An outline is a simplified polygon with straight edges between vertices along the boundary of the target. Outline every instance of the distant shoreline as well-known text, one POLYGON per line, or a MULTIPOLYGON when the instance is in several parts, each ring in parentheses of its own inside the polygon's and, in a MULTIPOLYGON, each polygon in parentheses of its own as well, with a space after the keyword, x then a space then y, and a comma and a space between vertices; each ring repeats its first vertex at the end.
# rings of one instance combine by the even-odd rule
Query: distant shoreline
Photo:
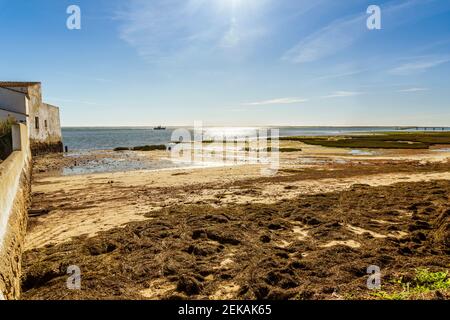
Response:
MULTIPOLYGON (((390 126, 366 126, 357 126, 359 125, 351 126, 348 125, 344 126, 298 126, 288 125, 284 126, 280 125, 274 125, 246 126, 211 126, 209 125, 202 128, 295 128, 316 129, 327 128, 331 129, 350 128, 398 128, 403 130, 409 128, 443 128, 450 131, 450 126, 422 126, 424 125, 416 126, 398 126, 394 125, 390 126)), ((150 129, 154 130, 154 126, 149 125, 147 126, 62 126, 62 129, 150 129)), ((185 126, 182 125, 178 126, 166 126, 166 129, 181 128, 193 128, 193 125, 187 125, 185 126)))
MULTIPOLYGON (((163 131, 144 127, 123 127, 119 128, 111 127, 94 128, 86 127, 81 127, 77 128, 62 128, 64 144, 71 150, 113 150, 120 147, 150 146, 167 145, 179 139, 172 137, 174 130, 179 129, 174 127, 163 131)), ((409 130, 398 130, 392 127, 280 127, 278 133, 279 139, 284 140, 291 138, 308 137, 314 137, 317 139, 321 137, 333 137, 352 136, 357 137, 387 134, 392 138, 392 134, 401 135, 401 139, 396 141, 409 140, 404 138, 404 134, 411 133, 419 134, 423 131, 409 130)), ((236 139, 247 139, 255 135, 256 128, 243 128, 239 127, 233 128, 224 128, 208 127, 203 129, 203 140, 212 142, 215 138, 220 137, 236 139)), ((434 131, 430 130, 425 132, 426 136, 432 133, 444 135, 446 139, 450 130, 443 131, 439 130, 434 131)), ((183 138, 186 142, 194 139, 192 128, 182 128, 188 130, 189 138, 183 138)), ((357 146, 369 148, 375 144, 371 143, 363 146, 360 142, 357 146)), ((381 144, 377 144, 378 148, 382 147, 385 143, 381 144)), ((418 144, 411 147, 420 147, 418 144)), ((267 137, 271 138, 269 132, 267 137)))

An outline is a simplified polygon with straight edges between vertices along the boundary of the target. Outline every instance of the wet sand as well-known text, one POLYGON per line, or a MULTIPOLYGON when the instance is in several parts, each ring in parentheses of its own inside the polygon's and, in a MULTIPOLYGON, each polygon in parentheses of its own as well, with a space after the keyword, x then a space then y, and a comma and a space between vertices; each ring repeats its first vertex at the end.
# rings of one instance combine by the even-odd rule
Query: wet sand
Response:
MULTIPOLYGON (((449 269, 450 153, 444 152, 403 150, 398 152, 378 150, 372 155, 352 155, 351 150, 316 147, 301 145, 302 152, 281 153, 281 170, 273 177, 261 177, 260 165, 252 165, 198 169, 186 168, 157 171, 114 172, 71 176, 61 176, 56 169, 72 165, 63 158, 49 157, 38 159, 35 167, 32 212, 24 257, 24 299, 31 299, 255 299, 268 298, 319 299, 374 298, 366 287, 368 265, 380 265, 384 278, 411 275, 416 267, 427 267, 433 270, 449 269), (82 291, 71 291, 66 288, 66 270, 69 265, 78 265, 82 272, 82 291)), ((149 152, 147 157, 164 158, 167 154, 149 152)))

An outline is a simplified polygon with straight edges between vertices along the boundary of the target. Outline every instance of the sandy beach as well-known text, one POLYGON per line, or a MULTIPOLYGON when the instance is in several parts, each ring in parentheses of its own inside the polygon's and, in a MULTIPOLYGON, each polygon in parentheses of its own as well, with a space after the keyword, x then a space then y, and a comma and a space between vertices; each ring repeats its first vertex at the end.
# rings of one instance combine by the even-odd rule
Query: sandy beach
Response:
MULTIPOLYGON (((383 290, 400 290, 389 279, 412 277, 417 268, 440 270, 450 267, 449 240, 450 152, 431 150, 367 150, 355 153, 352 149, 312 146, 297 142, 283 142, 281 147, 295 147, 303 151, 281 153, 279 173, 272 177, 261 177, 261 165, 243 165, 203 168, 180 168, 71 175, 61 175, 62 169, 101 159, 104 155, 70 158, 55 155, 35 159, 33 183, 33 201, 24 257, 23 298, 28 299, 351 299, 377 299, 366 286, 368 265, 381 266, 384 283, 383 290), (66 290, 66 270, 69 265, 78 265, 82 271, 83 291, 66 290)), ((144 152, 139 155, 152 159, 166 159, 167 152, 144 152)), ((426 294, 418 298, 435 298, 426 294)))
MULTIPOLYGON (((180 319, 261 318, 290 318, 310 312, 316 316, 328 310, 332 317, 356 315, 355 304, 372 312, 375 300, 450 300, 450 66, 450 1, 388 0, 381 1, 213 0, 44 1, 1 1, 3 42, 0 88, 0 301, 33 301, 33 314, 42 303, 45 315, 52 314, 46 301, 88 315, 83 303, 129 318, 136 312, 180 319), (123 307, 121 301, 131 301, 132 308, 123 307)), ((403 315, 422 304, 397 304, 403 315)), ((433 311, 446 304, 433 303, 433 311)))

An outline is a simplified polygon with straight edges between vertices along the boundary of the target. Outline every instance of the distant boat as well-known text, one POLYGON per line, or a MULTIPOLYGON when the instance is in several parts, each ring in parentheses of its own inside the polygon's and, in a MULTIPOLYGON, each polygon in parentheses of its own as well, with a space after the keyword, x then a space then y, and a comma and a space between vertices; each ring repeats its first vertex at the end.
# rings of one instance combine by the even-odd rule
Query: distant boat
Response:
POLYGON ((154 130, 166 130, 166 128, 161 126, 157 126, 159 127, 155 127, 154 130))

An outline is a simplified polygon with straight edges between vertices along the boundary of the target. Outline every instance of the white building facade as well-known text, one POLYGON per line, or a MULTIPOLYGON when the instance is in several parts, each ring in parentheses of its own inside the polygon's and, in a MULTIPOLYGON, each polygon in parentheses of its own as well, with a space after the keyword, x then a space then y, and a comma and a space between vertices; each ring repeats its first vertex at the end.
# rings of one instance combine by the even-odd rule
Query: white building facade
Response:
POLYGON ((0 82, 0 120, 10 118, 14 118, 17 122, 26 124, 28 128, 31 149, 34 154, 50 152, 63 152, 62 135, 60 121, 59 108, 42 102, 41 83, 37 82, 0 82))

